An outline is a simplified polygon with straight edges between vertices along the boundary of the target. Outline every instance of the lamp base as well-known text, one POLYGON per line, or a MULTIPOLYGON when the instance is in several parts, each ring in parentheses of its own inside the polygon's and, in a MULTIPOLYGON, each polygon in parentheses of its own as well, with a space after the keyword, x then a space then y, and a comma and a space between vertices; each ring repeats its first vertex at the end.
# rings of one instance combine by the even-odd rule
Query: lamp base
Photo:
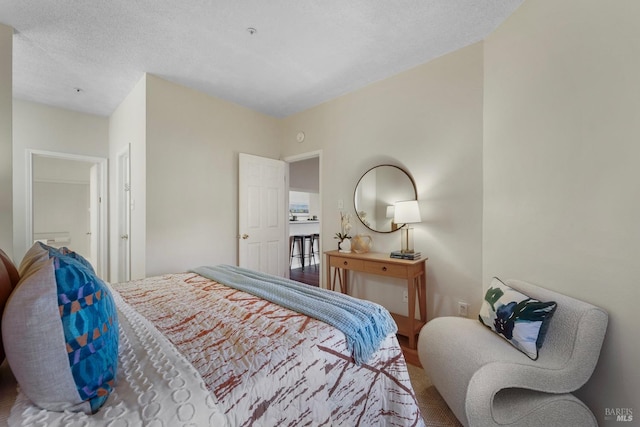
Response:
POLYGON ((402 243, 401 248, 401 253, 405 253, 409 254, 414 253, 413 236, 413 228, 405 227, 401 233, 402 243))

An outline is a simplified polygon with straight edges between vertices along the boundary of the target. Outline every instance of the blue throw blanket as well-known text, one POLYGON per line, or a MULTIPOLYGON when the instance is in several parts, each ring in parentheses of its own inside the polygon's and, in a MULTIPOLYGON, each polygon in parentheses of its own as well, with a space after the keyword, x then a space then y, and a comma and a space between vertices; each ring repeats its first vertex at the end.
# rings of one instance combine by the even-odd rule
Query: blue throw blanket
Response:
POLYGON ((348 348, 357 364, 366 363, 378 348, 387 335, 397 332, 397 326, 388 311, 383 307, 372 302, 360 300, 343 294, 311 286, 283 278, 229 265, 197 267, 193 272, 223 284, 259 297, 284 307, 317 319, 337 328, 345 334, 348 348))

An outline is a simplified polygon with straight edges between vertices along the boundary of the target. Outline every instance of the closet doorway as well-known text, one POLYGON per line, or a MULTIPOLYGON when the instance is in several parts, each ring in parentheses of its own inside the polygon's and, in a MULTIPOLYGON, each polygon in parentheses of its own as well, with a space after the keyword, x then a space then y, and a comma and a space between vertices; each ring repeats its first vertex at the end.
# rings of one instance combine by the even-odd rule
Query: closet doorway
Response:
POLYGON ((321 183, 321 152, 318 151, 284 159, 289 165, 288 211, 289 239, 289 278, 314 286, 320 286, 322 274, 322 239, 321 226, 322 222, 321 183))
POLYGON ((26 244, 27 249, 37 240, 54 247, 67 247, 83 256, 93 265, 98 276, 105 278, 107 265, 106 212, 107 159, 62 153, 28 150, 27 172, 28 176, 26 193, 27 205, 26 244))

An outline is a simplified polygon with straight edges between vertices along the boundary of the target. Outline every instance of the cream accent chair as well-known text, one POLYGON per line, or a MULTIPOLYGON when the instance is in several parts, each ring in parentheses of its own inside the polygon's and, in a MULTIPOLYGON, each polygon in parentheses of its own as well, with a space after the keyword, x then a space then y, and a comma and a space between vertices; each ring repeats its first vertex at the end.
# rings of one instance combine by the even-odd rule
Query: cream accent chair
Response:
POLYGON ((419 333, 418 349, 419 357, 426 373, 462 425, 475 427, 494 426, 571 426, 582 427, 599 425, 590 409, 571 393, 585 384, 592 374, 598 360, 609 317, 605 311, 593 305, 522 281, 511 280, 504 283, 524 294, 541 301, 556 301, 558 305, 552 319, 537 360, 532 360, 509 343, 475 319, 456 317, 441 317, 430 320, 419 333))

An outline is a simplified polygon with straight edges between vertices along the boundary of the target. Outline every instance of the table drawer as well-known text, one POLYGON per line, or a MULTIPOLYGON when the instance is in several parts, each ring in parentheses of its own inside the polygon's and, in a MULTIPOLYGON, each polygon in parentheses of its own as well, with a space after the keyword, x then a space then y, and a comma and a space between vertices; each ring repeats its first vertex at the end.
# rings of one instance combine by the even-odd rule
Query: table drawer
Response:
POLYGON ((333 257, 333 255, 330 259, 330 264, 332 267, 349 269, 350 270, 355 270, 364 271, 363 261, 362 260, 347 258, 349 257, 333 257))
POLYGON ((403 265, 394 264, 390 263, 380 262, 364 261, 364 271, 369 273, 386 276, 392 277, 405 278, 407 277, 407 267, 403 265))

